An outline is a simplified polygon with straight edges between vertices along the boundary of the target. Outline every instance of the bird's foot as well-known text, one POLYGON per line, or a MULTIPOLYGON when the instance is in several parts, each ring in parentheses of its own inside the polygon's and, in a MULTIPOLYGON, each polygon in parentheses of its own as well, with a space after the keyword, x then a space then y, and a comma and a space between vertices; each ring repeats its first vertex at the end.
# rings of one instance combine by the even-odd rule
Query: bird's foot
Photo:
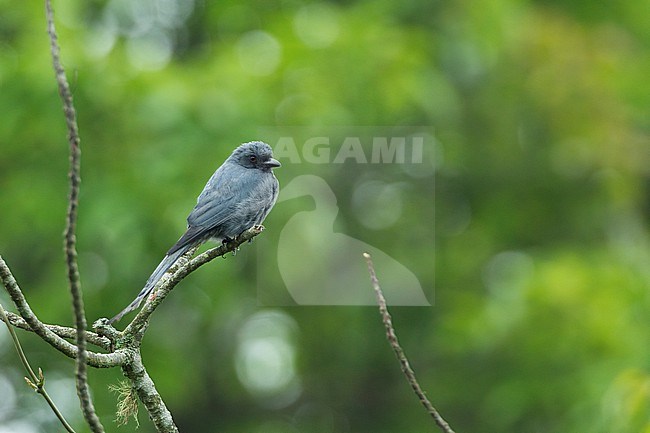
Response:
MULTIPOLYGON (((227 247, 229 243, 233 242, 234 240, 234 238, 226 237, 222 240, 222 245, 226 246, 227 247)), ((239 247, 237 247, 232 250, 233 254, 234 257, 239 249, 239 247)), ((225 259, 226 257, 225 253, 222 257, 223 258, 225 259)))
MULTIPOLYGON (((256 225, 251 228, 255 230, 261 232, 265 230, 265 228, 264 226, 260 224, 261 225, 256 225)), ((253 237, 248 240, 248 243, 252 243, 253 242, 255 238, 253 237)))

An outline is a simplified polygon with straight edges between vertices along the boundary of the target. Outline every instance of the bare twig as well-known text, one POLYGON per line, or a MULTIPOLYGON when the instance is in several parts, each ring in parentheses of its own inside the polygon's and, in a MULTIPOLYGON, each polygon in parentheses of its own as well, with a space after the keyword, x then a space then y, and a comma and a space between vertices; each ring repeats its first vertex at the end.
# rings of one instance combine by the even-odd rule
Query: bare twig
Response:
POLYGON ((400 363, 402 370, 413 390, 422 404, 443 432, 448 433, 455 433, 452 429, 433 406, 426 396, 419 384, 404 352, 400 346, 392 324, 392 320, 387 308, 386 302, 379 284, 370 254, 364 253, 363 255, 367 263, 368 268, 372 285, 376 295, 380 311, 386 331, 387 338, 400 363))
POLYGON ((47 31, 50 39, 52 60, 61 99, 63 103, 70 147, 70 168, 69 175, 70 185, 64 246, 70 291, 73 305, 76 329, 76 344, 78 349, 76 360, 76 378, 77 392, 85 419, 91 429, 95 433, 104 433, 104 428, 96 414, 88 388, 87 377, 87 358, 85 334, 86 326, 86 320, 78 268, 75 231, 76 227, 80 178, 80 158, 79 137, 74 106, 64 69, 60 60, 60 49, 58 44, 51 4, 51 0, 45 0, 47 31))
POLYGON ((29 377, 30 378, 24 377, 29 386, 33 388, 37 393, 41 394, 63 426, 69 433, 76 433, 66 420, 45 389, 43 371, 39 368, 38 376, 33 370, 24 352, 17 336, 2 305, 0 303, 0 317, 6 324, 22 363, 28 373, 29 377))
MULTIPOLYGON (((70 358, 77 358, 77 346, 73 345, 56 334, 42 323, 32 311, 14 277, 3 258, 0 255, 0 280, 6 289, 21 316, 33 331, 36 334, 53 347, 70 358)), ((105 354, 92 352, 88 352, 88 365, 99 368, 104 368, 122 365, 128 361, 131 355, 128 351, 118 350, 113 353, 105 354)))
MULTIPOLYGON (((142 333, 138 331, 143 329, 154 311, 164 300, 173 288, 188 275, 203 265, 216 258, 236 250, 241 244, 252 239, 264 230, 264 226, 255 226, 245 231, 230 242, 221 245, 204 252, 188 262, 184 262, 183 259, 179 259, 179 264, 176 271, 167 279, 163 280, 156 291, 153 299, 149 300, 128 326, 124 329, 123 334, 126 339, 136 336, 137 340, 141 339, 142 333)), ((187 253, 183 258, 187 260, 187 253)))

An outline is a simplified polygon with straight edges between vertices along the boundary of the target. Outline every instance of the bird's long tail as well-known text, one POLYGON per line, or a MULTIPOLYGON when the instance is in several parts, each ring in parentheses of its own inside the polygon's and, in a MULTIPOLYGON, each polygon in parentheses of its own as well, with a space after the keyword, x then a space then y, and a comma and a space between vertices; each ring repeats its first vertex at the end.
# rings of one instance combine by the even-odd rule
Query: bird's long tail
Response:
POLYGON ((160 279, 169 269, 191 246, 191 244, 180 248, 172 253, 168 253, 153 272, 147 281, 144 287, 134 300, 124 309, 109 321, 110 324, 120 320, 123 316, 139 307, 142 302, 153 290, 160 279))

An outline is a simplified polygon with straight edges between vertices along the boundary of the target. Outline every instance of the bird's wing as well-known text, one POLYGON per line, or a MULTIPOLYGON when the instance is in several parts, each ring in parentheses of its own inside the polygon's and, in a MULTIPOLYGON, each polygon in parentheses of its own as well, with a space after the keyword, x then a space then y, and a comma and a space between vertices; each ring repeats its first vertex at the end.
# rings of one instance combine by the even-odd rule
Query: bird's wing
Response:
POLYGON ((239 170, 222 166, 211 178, 198 198, 197 203, 187 219, 188 229, 183 235, 170 249, 167 254, 171 254, 184 247, 204 240, 205 235, 230 219, 235 211, 241 199, 240 184, 240 179, 243 173, 239 170))
POLYGON ((245 174, 240 170, 221 170, 220 168, 210 180, 199 197, 196 205, 187 219, 189 227, 199 227, 208 230, 214 228, 228 220, 242 198, 241 178, 245 174))

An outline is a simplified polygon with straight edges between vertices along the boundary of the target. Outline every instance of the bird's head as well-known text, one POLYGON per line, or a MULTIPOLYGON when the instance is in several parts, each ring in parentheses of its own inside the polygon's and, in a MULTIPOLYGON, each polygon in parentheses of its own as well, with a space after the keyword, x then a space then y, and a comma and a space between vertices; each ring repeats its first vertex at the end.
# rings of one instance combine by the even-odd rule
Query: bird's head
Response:
POLYGON ((260 141, 253 141, 251 142, 245 143, 236 148, 228 159, 228 161, 235 163, 245 168, 258 169, 265 171, 270 171, 270 170, 281 166, 280 162, 273 158, 272 149, 268 144, 260 141))

